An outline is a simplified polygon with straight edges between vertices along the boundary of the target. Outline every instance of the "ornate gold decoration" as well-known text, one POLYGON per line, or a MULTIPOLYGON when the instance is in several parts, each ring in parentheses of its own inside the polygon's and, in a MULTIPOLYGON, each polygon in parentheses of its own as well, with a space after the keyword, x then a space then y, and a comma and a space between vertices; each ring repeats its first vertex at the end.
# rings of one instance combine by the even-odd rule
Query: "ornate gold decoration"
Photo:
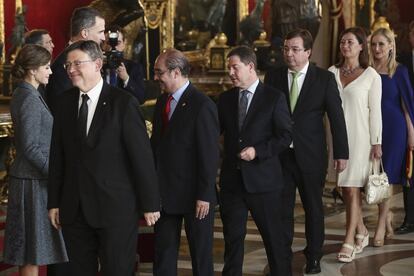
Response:
POLYGON ((382 28, 390 29, 390 26, 386 19, 387 18, 383 16, 379 16, 375 21, 371 28, 373 33, 376 29, 382 28))
POLYGON ((144 9, 148 27, 152 29, 156 29, 159 28, 160 34, 160 48, 163 49, 170 48, 174 46, 174 32, 173 25, 174 27, 175 4, 175 0, 141 0, 144 9))
MULTIPOLYGON (((249 15, 248 4, 249 4, 249 0, 241 0, 237 1, 237 30, 240 30, 240 23, 242 19, 249 15)), ((240 39, 240 33, 241 32, 237 31, 237 41, 241 40, 240 39)))
MULTIPOLYGON (((9 174, 8 173, 11 165, 14 160, 16 153, 15 148, 12 142, 8 149, 7 154, 5 161, 6 172, 4 176, 0 180, 0 203, 4 204, 7 203, 8 193, 9 174)), ((11 117, 9 113, 4 114, 0 114, 0 138, 9 137, 13 141, 14 133, 12 125, 11 117)))
POLYGON ((270 46, 270 42, 266 40, 267 36, 267 35, 266 31, 262 31, 259 36, 259 39, 254 41, 253 45, 256 47, 268 47, 270 46))
POLYGON ((225 34, 221 32, 214 37, 215 44, 214 46, 210 48, 210 59, 209 72, 225 72, 227 68, 226 59, 227 52, 229 47, 230 46, 226 45, 228 39, 227 38, 225 34))
POLYGON ((163 18, 164 10, 167 4, 168 0, 161 0, 157 1, 151 0, 143 0, 143 4, 145 12, 145 16, 147 20, 148 26, 149 28, 154 29, 158 28, 160 25, 163 18))

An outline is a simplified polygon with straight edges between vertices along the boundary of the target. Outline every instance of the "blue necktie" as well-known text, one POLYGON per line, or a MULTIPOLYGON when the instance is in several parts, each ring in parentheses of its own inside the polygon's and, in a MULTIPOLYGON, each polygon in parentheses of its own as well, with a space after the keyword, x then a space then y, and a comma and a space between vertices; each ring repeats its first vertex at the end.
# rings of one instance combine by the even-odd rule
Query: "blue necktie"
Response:
POLYGON ((241 96, 240 95, 239 106, 238 118, 239 120, 239 130, 241 130, 243 124, 247 113, 248 100, 247 95, 249 92, 248 90, 244 90, 240 92, 241 96))

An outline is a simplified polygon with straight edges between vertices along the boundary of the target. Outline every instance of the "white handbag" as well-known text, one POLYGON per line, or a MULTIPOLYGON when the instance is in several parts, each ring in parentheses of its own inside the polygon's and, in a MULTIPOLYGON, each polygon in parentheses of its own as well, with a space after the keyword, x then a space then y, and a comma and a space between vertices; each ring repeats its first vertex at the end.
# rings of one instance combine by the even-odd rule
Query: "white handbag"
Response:
POLYGON ((384 170, 383 165, 382 158, 379 163, 375 158, 371 163, 370 175, 369 175, 367 183, 365 187, 366 202, 369 204, 377 204, 390 197, 390 193, 389 184, 388 178, 384 170))

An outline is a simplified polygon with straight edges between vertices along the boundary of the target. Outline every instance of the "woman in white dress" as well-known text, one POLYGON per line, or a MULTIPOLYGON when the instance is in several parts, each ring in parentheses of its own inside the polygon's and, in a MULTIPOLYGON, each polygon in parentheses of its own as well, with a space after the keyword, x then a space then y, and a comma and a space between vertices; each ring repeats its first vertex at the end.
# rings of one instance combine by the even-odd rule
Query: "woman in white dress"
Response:
POLYGON ((381 146, 382 132, 381 103, 381 79, 379 75, 373 68, 369 66, 368 52, 365 31, 358 27, 352 27, 344 31, 340 37, 340 45, 341 59, 339 63, 328 69, 335 74, 342 101, 347 129, 349 148, 349 160, 346 168, 338 177, 338 184, 342 189, 346 207, 346 233, 344 242, 337 257, 340 262, 351 262, 356 254, 361 252, 368 245, 369 234, 362 217, 362 207, 361 189, 366 183, 369 173, 371 160, 380 158, 382 154, 381 146))

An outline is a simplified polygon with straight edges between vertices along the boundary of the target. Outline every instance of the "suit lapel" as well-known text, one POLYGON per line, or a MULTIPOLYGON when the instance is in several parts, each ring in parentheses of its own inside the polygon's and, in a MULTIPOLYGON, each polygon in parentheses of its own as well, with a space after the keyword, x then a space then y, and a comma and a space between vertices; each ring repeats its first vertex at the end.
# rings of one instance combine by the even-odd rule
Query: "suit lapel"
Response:
POLYGON ((154 115, 153 126, 154 128, 153 133, 154 137, 158 137, 158 139, 161 139, 162 134, 163 136, 163 114, 168 96, 168 94, 167 93, 163 93, 157 100, 156 110, 154 110, 154 115))
MULTIPOLYGON (((177 104, 167 126, 166 130, 165 131, 167 135, 169 131, 174 128, 174 124, 180 120, 181 115, 186 108, 188 108, 189 102, 191 99, 192 90, 194 89, 190 83, 189 85, 183 93, 180 98, 180 99, 177 104)), ((165 107, 165 102, 164 105, 165 107)))
MULTIPOLYGON (((68 129, 73 131, 69 131, 70 135, 72 136, 75 143, 79 142, 78 141, 78 136, 77 125, 79 106, 79 96, 80 92, 78 88, 71 93, 71 98, 69 102, 68 100, 68 109, 67 114, 69 114, 67 123, 68 125, 68 129)), ((66 113, 64 110, 63 113, 66 113)))
POLYGON ((239 88, 232 88, 232 92, 229 96, 229 102, 225 104, 227 114, 232 117, 231 118, 229 121, 233 123, 233 125, 234 129, 238 132, 239 131, 238 120, 239 92, 239 88))
POLYGON ((261 106, 261 101, 263 94, 264 88, 262 83, 260 81, 255 92, 254 91, 253 97, 249 106, 247 114, 242 126, 242 130, 244 129, 251 119, 255 113, 259 111, 259 107, 261 106))
MULTIPOLYGON (((283 91, 285 95, 286 99, 287 102, 289 107, 290 107, 290 89, 288 79, 288 67, 285 67, 284 69, 280 71, 281 73, 280 78, 281 84, 282 82, 283 87, 281 87, 281 91, 283 91)), ((290 112, 290 108, 289 109, 290 112)))
POLYGON ((309 65, 305 78, 304 82, 300 91, 300 92, 295 109, 293 113, 294 114, 298 112, 300 112, 300 110, 303 105, 304 104, 301 104, 304 100, 309 92, 312 85, 313 82, 314 84, 315 76, 315 71, 313 66, 311 65, 309 65))
POLYGON ((108 108, 109 103, 108 99, 110 94, 110 86, 105 83, 104 84, 101 93, 99 97, 97 105, 94 114, 88 133, 87 140, 88 145, 92 146, 96 140, 97 132, 103 123, 102 119, 106 109, 108 108))
POLYGON ((42 96, 40 95, 38 96, 40 100, 48 111, 50 114, 51 112, 48 106, 45 102, 42 96))

